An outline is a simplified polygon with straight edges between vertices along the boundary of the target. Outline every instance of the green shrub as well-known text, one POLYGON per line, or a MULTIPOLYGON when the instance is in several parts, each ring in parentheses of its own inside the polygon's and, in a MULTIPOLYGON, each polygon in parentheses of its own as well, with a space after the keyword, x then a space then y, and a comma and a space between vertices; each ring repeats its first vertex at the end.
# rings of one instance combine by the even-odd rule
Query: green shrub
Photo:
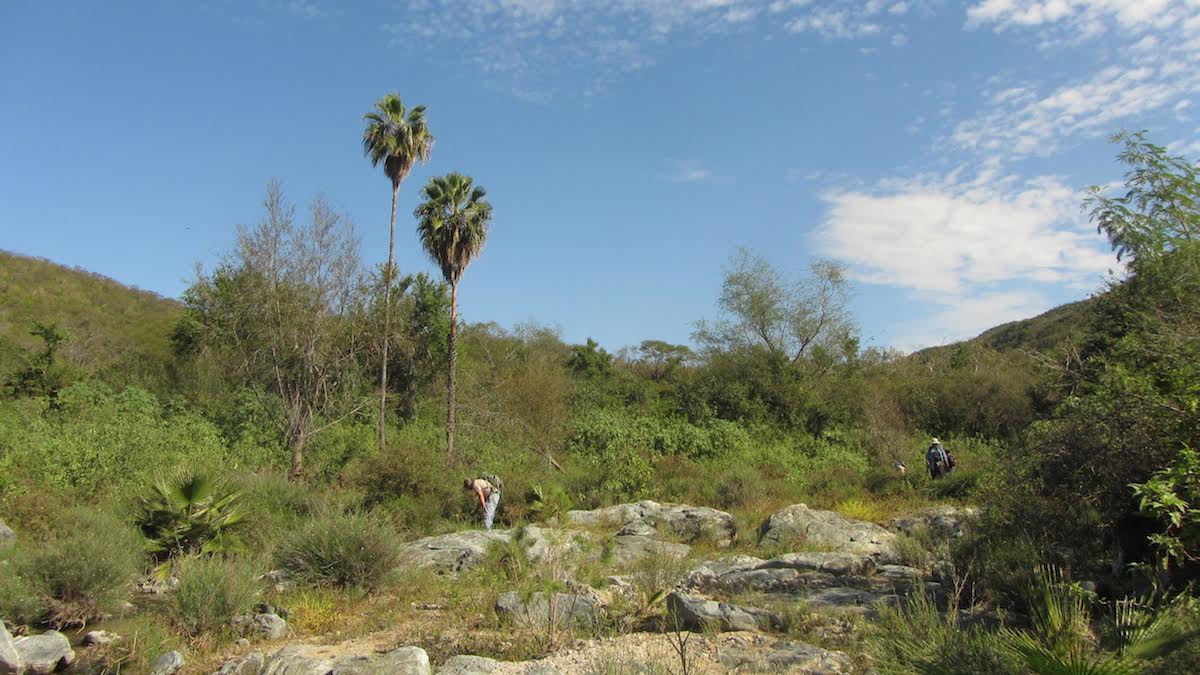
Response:
POLYGON ((160 480, 154 484, 153 492, 139 503, 137 523, 150 542, 149 549, 159 561, 166 560, 172 556, 201 553, 225 553, 244 552, 245 546, 237 532, 247 524, 238 505, 240 494, 227 488, 224 484, 200 473, 187 473, 160 480))
POLYGON ((531 487, 526 496, 526 500, 530 513, 540 521, 552 521, 564 516, 572 507, 571 497, 564 487, 557 483, 550 483, 545 485, 538 484, 531 487))
POLYGON ((141 570, 143 542, 134 530, 104 512, 78 510, 69 513, 58 531, 45 542, 17 541, 8 564, 14 572, 5 584, 13 587, 14 595, 5 600, 0 610, 26 622, 44 620, 57 627, 82 625, 111 611, 130 594, 132 583, 141 570))
POLYGON ((318 508, 322 500, 322 495, 315 493, 312 487, 289 480, 283 472, 269 470, 256 473, 235 473, 228 478, 230 486, 240 494, 240 510, 244 515, 246 521, 253 523, 253 527, 240 528, 239 534, 251 549, 257 551, 269 551, 283 533, 299 528, 318 508))
POLYGON ((279 566, 304 582, 319 586, 353 587, 369 589, 379 586, 396 566, 398 559, 397 534, 377 516, 363 513, 330 511, 316 516, 300 530, 279 545, 276 555, 279 566))
POLYGON ((463 494, 462 477, 452 474, 445 461, 444 447, 437 450, 412 442, 401 440, 383 451, 359 458, 352 462, 345 471, 346 483, 361 493, 363 507, 370 509, 381 507, 392 513, 403 526, 422 531, 433 529, 440 521, 459 519, 468 516, 471 503, 463 494))
POLYGON ((169 594, 169 605, 174 624, 186 635, 193 637, 205 634, 220 635, 227 629, 232 618, 247 613, 253 605, 259 589, 253 562, 242 558, 217 556, 189 556, 176 560, 175 570, 180 584, 169 594))
POLYGON ((876 670, 883 673, 922 675, 928 674, 979 673, 1014 673, 1021 672, 1005 659, 994 635, 981 629, 963 627, 958 624, 954 613, 943 616, 931 598, 923 594, 915 594, 901 607, 880 607, 878 619, 869 625, 866 646, 876 670))

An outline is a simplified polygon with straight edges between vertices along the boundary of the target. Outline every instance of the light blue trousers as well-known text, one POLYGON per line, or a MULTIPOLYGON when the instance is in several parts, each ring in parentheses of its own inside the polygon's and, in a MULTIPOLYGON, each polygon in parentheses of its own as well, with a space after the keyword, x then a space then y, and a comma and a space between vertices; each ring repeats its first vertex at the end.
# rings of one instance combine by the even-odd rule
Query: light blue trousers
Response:
POLYGON ((494 518, 500 498, 500 493, 497 491, 492 491, 486 500, 484 511, 484 522, 486 530, 491 530, 494 518))

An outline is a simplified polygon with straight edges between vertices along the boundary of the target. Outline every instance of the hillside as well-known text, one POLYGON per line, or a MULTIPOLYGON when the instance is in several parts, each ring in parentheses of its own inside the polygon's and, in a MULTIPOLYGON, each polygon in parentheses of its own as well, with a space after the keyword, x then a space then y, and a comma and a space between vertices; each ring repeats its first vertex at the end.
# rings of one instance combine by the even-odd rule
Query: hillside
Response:
POLYGON ((129 287, 104 276, 41 259, 0 251, 0 375, 6 375, 19 365, 21 350, 34 350, 40 347, 40 339, 29 334, 34 322, 55 323, 67 329, 71 336, 61 350, 64 360, 91 373, 98 373, 115 382, 136 382, 153 387, 164 380, 169 353, 169 332, 181 310, 180 303, 149 292, 129 287))
POLYGON ((1016 349, 1045 352, 1052 350, 1081 329, 1086 322, 1094 299, 1087 299, 1062 305, 1030 319, 1019 320, 999 325, 989 329, 969 341, 998 350, 1016 349))

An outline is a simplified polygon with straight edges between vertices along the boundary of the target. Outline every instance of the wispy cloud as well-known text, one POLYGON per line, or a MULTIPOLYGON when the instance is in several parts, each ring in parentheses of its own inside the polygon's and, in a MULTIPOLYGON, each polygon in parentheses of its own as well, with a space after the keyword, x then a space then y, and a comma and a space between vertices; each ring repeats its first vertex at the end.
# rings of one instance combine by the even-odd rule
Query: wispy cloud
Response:
POLYGON ((692 160, 679 160, 674 162, 674 168, 667 178, 672 182, 683 183, 692 183, 706 181, 716 178, 715 172, 710 168, 692 160))

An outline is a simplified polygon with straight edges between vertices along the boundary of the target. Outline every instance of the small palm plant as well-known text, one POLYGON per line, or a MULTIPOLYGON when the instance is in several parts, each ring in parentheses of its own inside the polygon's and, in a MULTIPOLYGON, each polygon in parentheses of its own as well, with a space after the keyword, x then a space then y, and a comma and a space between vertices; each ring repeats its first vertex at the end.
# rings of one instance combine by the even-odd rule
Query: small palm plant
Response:
POLYGON ((241 493, 228 490, 204 474, 190 473, 175 477, 161 479, 155 483, 151 494, 140 501, 137 523, 144 535, 149 539, 148 550, 154 559, 161 563, 154 573, 161 577, 168 573, 170 559, 179 555, 244 552, 246 547, 236 532, 247 523, 237 503, 241 493))

